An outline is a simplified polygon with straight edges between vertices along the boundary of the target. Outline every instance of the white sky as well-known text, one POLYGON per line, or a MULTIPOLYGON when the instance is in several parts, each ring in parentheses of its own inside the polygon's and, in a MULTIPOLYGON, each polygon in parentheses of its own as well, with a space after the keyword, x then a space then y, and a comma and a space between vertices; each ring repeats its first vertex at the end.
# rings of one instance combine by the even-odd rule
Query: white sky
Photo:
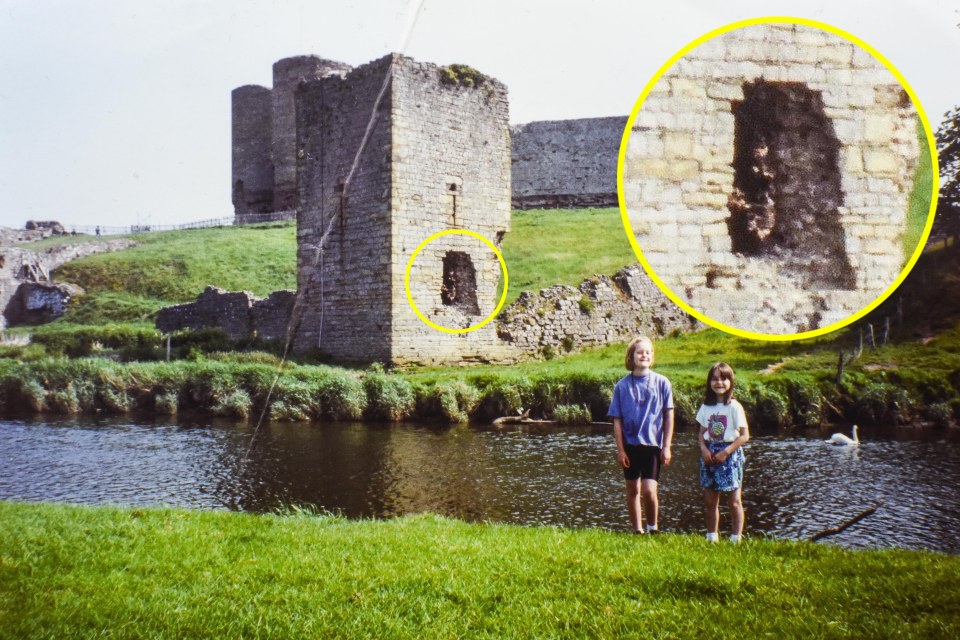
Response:
MULTIPOLYGON (((271 64, 283 57, 312 53, 356 66, 400 49, 417 0, 226 0, 110 1, 0 0, 0 226, 20 227, 30 218, 86 225, 172 224, 232 215, 230 92, 243 84, 271 85, 271 64)), ((467 64, 506 83, 510 91, 511 122, 628 114, 647 80, 679 49, 706 32, 737 20, 774 15, 803 17, 831 24, 868 42, 898 68, 916 92, 935 130, 945 111, 960 101, 960 1, 924 0, 906 3, 889 0, 778 1, 640 0, 425 0, 405 53, 425 62, 467 64)))

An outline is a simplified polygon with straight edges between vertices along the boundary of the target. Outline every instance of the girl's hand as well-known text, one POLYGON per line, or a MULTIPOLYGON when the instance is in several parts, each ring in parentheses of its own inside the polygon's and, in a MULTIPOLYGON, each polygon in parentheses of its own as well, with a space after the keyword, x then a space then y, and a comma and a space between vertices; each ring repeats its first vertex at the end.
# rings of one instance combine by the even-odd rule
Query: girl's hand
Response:
POLYGON ((729 453, 727 453, 726 449, 724 449, 714 454, 714 458, 717 464, 723 463, 729 456, 729 453))
POLYGON ((703 460, 705 465, 711 465, 716 464, 713 456, 710 452, 709 449, 703 448, 701 452, 703 460))
POLYGON ((621 466, 626 469, 630 467, 630 461, 628 456, 625 451, 619 451, 618 454, 618 460, 621 466))

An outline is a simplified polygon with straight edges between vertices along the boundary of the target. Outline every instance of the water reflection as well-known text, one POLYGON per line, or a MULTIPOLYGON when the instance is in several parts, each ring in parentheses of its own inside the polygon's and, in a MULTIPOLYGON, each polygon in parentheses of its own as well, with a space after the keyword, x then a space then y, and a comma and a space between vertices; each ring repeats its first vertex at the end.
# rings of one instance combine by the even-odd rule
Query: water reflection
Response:
MULTIPOLYGON (((251 446, 252 426, 228 422, 135 424, 109 420, 77 420, 52 423, 0 422, 0 499, 139 505, 162 504, 189 507, 270 511, 291 504, 309 505, 355 517, 388 517, 425 510, 474 521, 490 520, 522 524, 623 529, 626 521, 621 475, 616 465, 611 433, 605 428, 499 430, 471 427, 439 428, 405 425, 323 424, 263 424, 251 446)), ((801 539, 838 525, 878 502, 884 503, 877 513, 829 540, 850 547, 902 546, 960 552, 955 532, 960 524, 960 457, 955 441, 947 443, 943 433, 901 430, 865 434, 859 448, 830 448, 819 433, 756 436, 748 446, 744 496, 747 534, 801 539)), ((704 528, 694 431, 677 433, 673 464, 665 470, 661 484, 662 528, 697 533, 704 528)))

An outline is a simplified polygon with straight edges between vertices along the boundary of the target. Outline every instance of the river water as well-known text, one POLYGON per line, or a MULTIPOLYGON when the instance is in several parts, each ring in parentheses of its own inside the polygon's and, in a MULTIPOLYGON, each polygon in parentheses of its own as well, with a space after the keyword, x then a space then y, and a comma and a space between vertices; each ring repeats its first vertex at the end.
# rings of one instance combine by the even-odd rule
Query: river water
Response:
MULTIPOLYGON (((430 511, 467 520, 626 530, 626 519, 621 476, 609 427, 539 428, 436 427, 411 425, 329 424, 264 424, 258 429, 245 423, 219 422, 137 423, 121 420, 74 419, 56 422, 0 421, 0 499, 88 504, 157 505, 264 512, 281 509, 286 505, 304 505, 353 517, 387 517, 430 511)), ((849 449, 828 446, 820 432, 755 435, 747 447, 744 493, 747 535, 802 539, 841 523, 882 501, 875 513, 828 541, 851 548, 906 547, 960 553, 960 434, 913 429, 861 430, 862 445, 849 449)), ((674 461, 661 476, 661 528, 668 531, 703 532, 695 431, 682 429, 675 437, 674 461)), ((721 532, 728 526, 726 507, 721 505, 721 532)))

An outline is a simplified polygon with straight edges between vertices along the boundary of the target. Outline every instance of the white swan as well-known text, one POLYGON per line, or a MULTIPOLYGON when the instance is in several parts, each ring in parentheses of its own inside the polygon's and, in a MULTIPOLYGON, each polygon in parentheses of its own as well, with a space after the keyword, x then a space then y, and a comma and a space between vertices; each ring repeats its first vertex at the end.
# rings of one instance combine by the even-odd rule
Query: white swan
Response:
POLYGON ((824 442, 837 446, 854 446, 859 445, 858 433, 858 429, 857 425, 853 425, 852 431, 853 439, 841 433, 835 433, 827 440, 824 442))

